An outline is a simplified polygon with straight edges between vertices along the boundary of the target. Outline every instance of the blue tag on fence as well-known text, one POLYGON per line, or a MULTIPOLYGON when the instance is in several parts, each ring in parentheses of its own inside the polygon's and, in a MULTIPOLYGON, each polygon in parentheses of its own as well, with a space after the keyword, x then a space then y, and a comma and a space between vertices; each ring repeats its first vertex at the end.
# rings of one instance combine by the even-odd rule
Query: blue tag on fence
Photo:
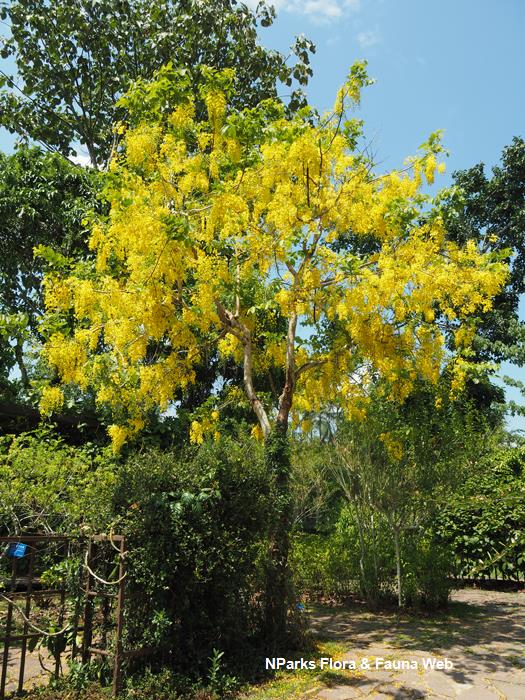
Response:
POLYGON ((14 558, 22 558, 25 556, 27 549, 27 544, 21 543, 11 543, 8 548, 7 555, 14 558))

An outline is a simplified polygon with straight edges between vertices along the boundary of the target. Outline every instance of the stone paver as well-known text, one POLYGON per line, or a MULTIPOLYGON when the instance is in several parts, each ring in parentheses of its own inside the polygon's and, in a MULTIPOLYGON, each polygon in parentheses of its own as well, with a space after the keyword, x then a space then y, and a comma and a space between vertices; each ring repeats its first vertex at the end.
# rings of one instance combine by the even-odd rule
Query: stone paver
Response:
POLYGON ((432 672, 426 674, 425 679, 425 684, 428 689, 436 694, 451 698, 457 697, 457 694, 454 689, 453 685, 443 672, 432 671, 432 672))
POLYGON ((524 700, 525 696, 525 686, 521 683, 509 683, 501 681, 495 681, 493 684, 496 689, 508 700, 524 700))
POLYGON ((382 685, 380 689, 382 693, 387 695, 387 696, 396 698, 396 700, 412 700, 414 697, 413 690, 410 688, 402 687, 391 685, 382 685))
MULTIPOLYGON (((38 652, 27 652, 25 666, 25 688, 35 684, 41 684, 47 681, 49 677, 40 664, 38 657, 38 652)), ((18 676, 21 652, 18 648, 10 649, 8 664, 7 675, 6 692, 12 692, 16 690, 18 686, 18 676)), ((45 650, 41 650, 40 655, 46 667, 52 667, 53 662, 45 650)))
POLYGON ((362 694, 356 689, 351 687, 342 686, 328 689, 326 689, 320 692, 317 697, 323 700, 353 700, 362 697, 362 694))
POLYGON ((348 652, 343 658, 360 660, 366 657, 371 670, 361 670, 352 679, 352 685, 339 685, 319 691, 312 700, 344 700, 356 698, 372 700, 525 700, 525 592, 511 593, 465 589, 454 593, 449 611, 442 615, 416 617, 389 611, 371 614, 358 605, 350 609, 326 609, 312 614, 313 630, 320 638, 348 642, 348 652), (375 658, 388 662, 415 662, 418 668, 374 668, 375 658), (427 659, 437 659, 443 666, 424 667, 427 659), (453 664, 446 667, 446 660, 453 664))
POLYGON ((458 697, 462 700, 499 700, 500 696, 496 691, 485 687, 475 686, 461 693, 458 697))
POLYGON ((389 671, 383 670, 373 670, 371 671, 364 671, 364 680, 368 682, 378 682, 385 683, 389 681, 393 678, 393 673, 389 671))

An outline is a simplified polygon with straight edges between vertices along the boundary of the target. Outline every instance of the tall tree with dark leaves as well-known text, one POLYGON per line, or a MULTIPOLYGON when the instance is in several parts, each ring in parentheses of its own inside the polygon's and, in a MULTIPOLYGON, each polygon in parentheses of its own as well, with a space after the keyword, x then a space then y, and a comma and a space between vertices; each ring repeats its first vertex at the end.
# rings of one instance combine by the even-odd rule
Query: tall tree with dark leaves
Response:
POLYGON ((501 164, 492 169, 492 176, 488 176, 482 163, 468 169, 454 173, 454 182, 458 189, 451 196, 446 209, 446 222, 448 237, 461 244, 474 239, 482 251, 493 251, 508 250, 510 274, 504 288, 494 301, 492 309, 482 314, 473 346, 480 360, 509 361, 522 366, 525 362, 525 324, 519 319, 518 308, 520 296, 525 292, 525 140, 516 136, 510 145, 503 150, 501 164))
POLYGON ((74 153, 76 145, 81 144, 87 149, 92 164, 98 167, 105 165, 112 151, 114 135, 111 127, 120 115, 114 104, 137 78, 151 78, 155 71, 169 62, 188 71, 197 97, 202 83, 200 65, 235 68, 237 106, 254 106, 263 99, 276 97, 279 82, 288 87, 288 103, 293 110, 303 102, 300 86, 306 84, 310 75, 309 54, 316 50, 311 42, 302 36, 295 40, 290 57, 265 49, 258 41, 258 26, 270 26, 276 13, 273 8, 260 1, 255 13, 237 0, 58 0, 2 0, 1 18, 10 25, 10 34, 4 41, 1 54, 4 58, 14 57, 18 77, 2 75, 3 90, 0 94, 1 124, 12 132, 20 134, 67 155, 74 153))

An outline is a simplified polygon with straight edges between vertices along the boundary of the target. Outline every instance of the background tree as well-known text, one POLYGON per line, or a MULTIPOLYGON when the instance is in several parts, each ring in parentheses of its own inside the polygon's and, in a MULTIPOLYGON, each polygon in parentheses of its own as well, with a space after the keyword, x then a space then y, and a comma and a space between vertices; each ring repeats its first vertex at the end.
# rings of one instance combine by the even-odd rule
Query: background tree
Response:
MULTIPOLYGON (((148 411, 158 406, 165 411, 177 391, 195 381, 194 367, 211 345, 242 363, 244 394, 258 420, 272 481, 274 512, 271 521, 266 625, 273 639, 282 638, 286 619, 288 536, 291 521, 289 424, 328 404, 337 405, 348 415, 363 415, 374 376, 383 376, 386 395, 405 400, 419 376, 434 383, 447 360, 442 330, 436 319, 436 308, 458 323, 457 344, 469 348, 468 316, 480 308, 489 308, 505 277, 507 267, 470 244, 463 248, 446 239, 439 209, 420 191, 423 173, 430 183, 438 167, 439 141, 432 135, 422 155, 411 159, 406 169, 379 175, 356 148, 362 124, 346 115, 368 81, 363 63, 354 65, 332 111, 317 120, 308 108, 286 118, 282 104, 269 100, 252 110, 229 110, 226 95, 232 84, 232 73, 205 69, 201 96, 208 109, 208 121, 197 121, 195 101, 186 76, 167 66, 150 85, 140 81, 121 103, 129 110, 131 127, 112 166, 105 193, 110 206, 109 217, 94 219, 89 245, 96 259, 57 265, 45 279, 49 337, 44 354, 64 383, 95 388, 98 403, 112 407, 116 423, 109 428, 116 450, 143 427, 148 411), (331 243, 348 230, 380 240, 379 253, 335 252, 331 243), (277 402, 258 392, 254 372, 270 365, 284 370, 277 402), (269 332, 265 319, 282 318, 286 332, 269 332), (326 331, 326 320, 333 322, 329 336, 326 331)), ((192 424, 191 439, 197 443, 214 430, 219 417, 216 409, 192 424)), ((453 390, 459 389, 468 371, 468 359, 459 353, 451 369, 453 390)), ((50 385, 42 394, 42 409, 49 413, 62 404, 61 388, 50 385)))
POLYGON ((150 79, 161 66, 169 62, 186 70, 197 95, 201 80, 200 65, 235 68, 237 87, 235 98, 238 106, 255 106, 260 100, 276 96, 279 81, 291 88, 290 105, 293 109, 303 100, 300 92, 290 86, 306 84, 310 75, 309 53, 315 50, 312 43, 303 37, 296 39, 292 52, 297 61, 289 66, 287 57, 261 47, 257 34, 257 21, 264 27, 272 23, 275 11, 261 2, 255 14, 244 4, 235 0, 93 0, 17 0, 2 3, 1 18, 9 21, 10 35, 5 39, 1 54, 5 58, 13 55, 18 72, 14 80, 4 74, 0 104, 1 124, 10 130, 69 156, 80 143, 85 147, 94 166, 103 166, 110 156, 115 137, 112 126, 120 115, 114 104, 137 78, 150 79))
POLYGON ((485 251, 507 251, 507 259, 510 266, 510 275, 505 286, 495 299, 492 308, 481 315, 473 345, 477 355, 481 360, 508 361, 521 365, 525 362, 525 326, 519 318, 519 298, 525 291, 525 140, 516 136, 512 143, 503 150, 501 164, 493 168, 491 177, 487 176, 483 163, 453 174, 456 187, 445 208, 445 220, 448 237, 462 245, 472 240, 485 251))
POLYGON ((43 271, 41 261, 35 258, 34 247, 40 245, 52 245, 57 257, 87 254, 83 216, 97 207, 97 174, 71 165, 59 155, 44 154, 37 148, 20 148, 14 155, 0 154, 0 335, 9 350, 9 358, 1 362, 4 386, 2 394, 27 400, 30 394, 31 354, 41 340, 39 325, 44 310, 41 285, 43 271), (16 380, 9 379, 9 372, 17 366, 16 380))

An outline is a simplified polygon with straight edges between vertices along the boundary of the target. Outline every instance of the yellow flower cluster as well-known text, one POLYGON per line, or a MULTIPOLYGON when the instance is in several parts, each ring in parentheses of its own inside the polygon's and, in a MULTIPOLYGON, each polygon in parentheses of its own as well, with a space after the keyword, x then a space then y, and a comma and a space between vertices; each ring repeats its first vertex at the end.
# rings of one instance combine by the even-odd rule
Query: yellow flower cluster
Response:
POLYGON ((381 433, 379 438, 384 445, 390 458, 396 461, 400 461, 403 456, 403 449, 401 443, 394 438, 391 434, 387 433, 381 433))
POLYGON ((126 135, 126 156, 129 167, 144 167, 149 168, 154 161, 154 157, 160 140, 161 135, 159 127, 154 125, 142 124, 138 128, 128 131, 126 135))
POLYGON ((52 413, 61 409, 64 401, 64 396, 62 391, 59 387, 53 386, 45 386, 42 392, 39 405, 40 411, 43 416, 50 416, 52 413))
MULTIPOLYGON (((49 275, 44 283, 48 312, 75 316, 75 328, 71 334, 54 334, 46 348, 46 357, 64 382, 94 387, 98 401, 128 417, 109 429, 116 449, 141 428, 146 413, 157 406, 165 410, 179 391, 195 380, 195 367, 217 343, 220 354, 243 363, 244 349, 240 328, 251 335, 254 371, 262 374, 286 364, 285 325, 295 316, 304 342, 295 345, 294 364, 299 373, 294 402, 296 420, 328 404, 337 404, 355 418, 365 415, 369 382, 381 375, 389 396, 404 399, 419 377, 435 382, 448 358, 441 329, 436 322, 438 312, 457 322, 456 343, 464 355, 455 372, 456 389, 466 377, 466 356, 473 332, 468 316, 488 309, 506 278, 506 265, 479 251, 473 242, 462 248, 447 240, 442 221, 421 189, 423 175, 429 184, 442 169, 436 145, 410 161, 406 169, 378 175, 353 147, 354 139, 341 126, 348 101, 358 101, 360 88, 366 81, 359 66, 339 95, 335 111, 316 122, 305 116, 285 118, 276 105, 273 122, 262 105, 253 126, 254 112, 229 117, 226 96, 215 87, 204 93, 209 121, 198 122, 192 97, 185 98, 161 124, 157 114, 124 134, 124 152, 116 160, 105 192, 110 206, 109 218, 94 223, 89 244, 96 259, 92 268, 85 262, 67 276, 49 275), (347 233, 374 243, 350 248, 347 233)), ((215 427, 212 417, 192 422, 190 437, 197 444, 215 427)), ((58 394, 43 394, 46 408, 56 405, 58 394)), ((387 448, 395 458, 397 445, 385 437, 387 448)))
POLYGON ((109 426, 108 433, 112 441, 112 445, 114 453, 119 453, 123 446, 131 435, 130 431, 124 427, 120 425, 113 424, 109 426))
POLYGON ((206 436, 211 436, 214 440, 218 440, 220 437, 220 433, 217 428, 219 417, 219 413, 216 411, 212 411, 210 415, 203 417, 200 421, 194 420, 191 422, 189 436, 191 444, 202 444, 206 436))

